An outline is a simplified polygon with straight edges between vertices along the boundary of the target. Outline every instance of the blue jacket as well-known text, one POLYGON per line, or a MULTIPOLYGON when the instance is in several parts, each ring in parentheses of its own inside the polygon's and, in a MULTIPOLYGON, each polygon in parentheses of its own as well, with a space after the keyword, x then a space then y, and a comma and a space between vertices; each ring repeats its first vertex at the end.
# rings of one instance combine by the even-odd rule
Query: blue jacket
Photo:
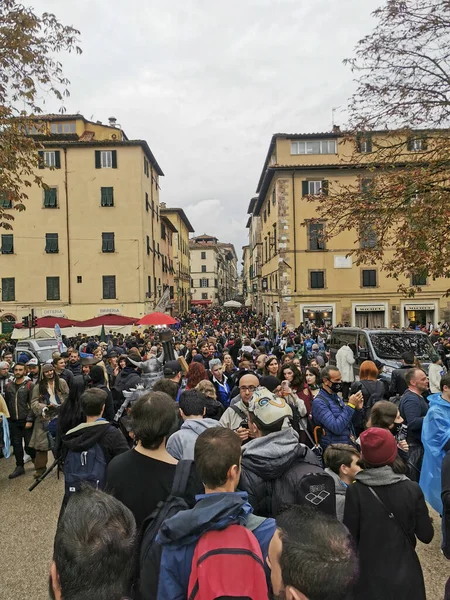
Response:
MULTIPOLYGON (((229 493, 204 494, 196 497, 197 503, 192 510, 181 511, 163 523, 158 535, 157 540, 163 547, 158 588, 157 600, 185 600, 187 596, 188 586, 193 556, 197 542, 203 533, 212 530, 219 530, 233 524, 247 525, 253 509, 247 501, 247 494, 243 492, 229 493)), ((264 562, 267 556, 269 544, 276 528, 275 519, 268 518, 252 531, 260 544, 264 562)))
POLYGON ((334 393, 330 394, 322 388, 315 398, 312 404, 312 414, 314 422, 324 428, 326 433, 322 438, 321 443, 322 448, 325 449, 329 444, 339 443, 350 444, 350 437, 354 432, 354 425, 358 426, 362 425, 363 417, 363 410, 355 410, 347 405, 334 393))
POLYGON ((420 485, 427 501, 441 516, 443 512, 441 496, 441 476, 442 462, 446 454, 444 447, 450 440, 450 403, 444 400, 440 394, 433 394, 428 397, 429 403, 429 409, 423 421, 422 430, 422 441, 424 448, 424 456, 421 470, 420 485))
POLYGON ((408 427, 408 434, 407 438, 408 444, 414 443, 419 445, 421 442, 421 435, 423 422, 428 410, 428 405, 426 400, 421 396, 407 389, 402 396, 399 407, 400 413, 405 422, 408 427))

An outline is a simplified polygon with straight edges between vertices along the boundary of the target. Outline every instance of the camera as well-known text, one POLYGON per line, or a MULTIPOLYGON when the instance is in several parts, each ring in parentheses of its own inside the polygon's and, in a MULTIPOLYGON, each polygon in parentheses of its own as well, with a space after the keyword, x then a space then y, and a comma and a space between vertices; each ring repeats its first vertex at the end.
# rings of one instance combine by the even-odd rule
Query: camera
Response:
POLYGON ((248 419, 243 419, 245 420, 242 420, 239 426, 239 428, 249 429, 247 428, 249 428, 248 423, 248 419))

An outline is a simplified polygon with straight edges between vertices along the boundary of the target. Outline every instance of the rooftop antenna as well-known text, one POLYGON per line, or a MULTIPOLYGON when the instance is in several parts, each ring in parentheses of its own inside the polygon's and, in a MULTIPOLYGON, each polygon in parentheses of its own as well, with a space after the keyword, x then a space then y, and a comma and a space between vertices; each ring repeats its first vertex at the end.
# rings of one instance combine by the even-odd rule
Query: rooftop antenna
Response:
POLYGON ((339 107, 333 107, 331 113, 332 111, 332 129, 334 128, 335 124, 335 112, 342 106, 337 106, 339 107))

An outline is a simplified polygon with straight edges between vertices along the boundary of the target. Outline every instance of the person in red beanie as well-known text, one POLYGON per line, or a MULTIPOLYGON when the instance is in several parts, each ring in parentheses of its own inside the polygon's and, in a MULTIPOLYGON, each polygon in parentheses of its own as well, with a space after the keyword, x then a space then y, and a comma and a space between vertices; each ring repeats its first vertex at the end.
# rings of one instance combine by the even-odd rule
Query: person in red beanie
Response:
POLYGON ((385 600, 390 597, 399 600, 426 600, 426 596, 422 569, 417 555, 415 551, 416 537, 424 543, 430 543, 434 534, 432 523, 423 494, 418 484, 409 480, 405 475, 394 473, 391 466, 397 455, 397 445, 394 437, 389 430, 372 427, 363 432, 360 437, 361 457, 365 469, 355 475, 355 482, 347 490, 343 522, 347 526, 355 541, 358 551, 360 563, 360 577, 355 589, 354 600, 385 600))

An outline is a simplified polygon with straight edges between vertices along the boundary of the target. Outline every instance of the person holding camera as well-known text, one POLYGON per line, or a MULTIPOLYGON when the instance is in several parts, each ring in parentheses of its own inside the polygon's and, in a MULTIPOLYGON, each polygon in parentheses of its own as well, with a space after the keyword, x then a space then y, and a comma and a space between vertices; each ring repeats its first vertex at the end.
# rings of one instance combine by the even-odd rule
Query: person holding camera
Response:
POLYGON ((322 379, 322 388, 316 397, 312 405, 312 416, 315 423, 320 426, 325 432, 321 440, 321 445, 324 450, 331 444, 351 444, 357 447, 355 428, 361 428, 364 414, 363 409, 364 398, 361 390, 350 396, 347 405, 338 395, 342 390, 342 375, 337 367, 329 365, 324 368, 321 373, 322 379))
POLYGON ((235 431, 240 438, 242 443, 246 443, 249 439, 248 418, 248 406, 254 392, 259 385, 259 380, 257 376, 252 373, 241 376, 239 383, 239 398, 237 402, 226 409, 219 422, 223 426, 235 431))

